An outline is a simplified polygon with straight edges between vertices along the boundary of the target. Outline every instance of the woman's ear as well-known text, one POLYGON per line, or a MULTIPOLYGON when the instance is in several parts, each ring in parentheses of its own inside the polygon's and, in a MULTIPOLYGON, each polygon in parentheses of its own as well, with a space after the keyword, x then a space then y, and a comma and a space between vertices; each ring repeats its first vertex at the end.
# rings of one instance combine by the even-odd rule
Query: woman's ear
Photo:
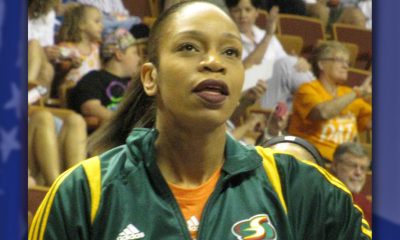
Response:
POLYGON ((153 63, 146 62, 148 63, 143 64, 141 68, 141 79, 144 90, 148 96, 155 96, 157 93, 157 70, 153 63))

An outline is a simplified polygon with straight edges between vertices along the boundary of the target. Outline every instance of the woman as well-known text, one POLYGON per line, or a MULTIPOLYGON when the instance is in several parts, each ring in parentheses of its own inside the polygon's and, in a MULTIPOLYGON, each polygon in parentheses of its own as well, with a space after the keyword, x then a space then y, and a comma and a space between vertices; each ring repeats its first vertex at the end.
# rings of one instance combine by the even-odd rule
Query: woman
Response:
POLYGON ((281 169, 283 188, 279 187, 279 176, 271 151, 245 147, 226 135, 225 123, 233 111, 240 96, 244 71, 241 61, 242 46, 239 33, 235 25, 223 11, 210 3, 198 2, 183 2, 172 7, 162 14, 153 26, 149 41, 149 62, 144 64, 141 70, 142 95, 128 96, 111 123, 102 129, 108 128, 106 137, 113 142, 110 146, 118 144, 120 140, 114 141, 113 133, 145 123, 152 125, 152 112, 146 116, 134 106, 143 106, 145 110, 155 102, 155 129, 135 129, 128 138, 127 144, 113 149, 78 166, 63 175, 53 187, 35 218, 30 233, 30 238, 86 239, 239 239, 262 232, 265 238, 296 239, 293 234, 300 235, 309 239, 324 239, 319 236, 331 236, 330 239, 369 239, 361 230, 361 213, 352 207, 351 196, 326 181, 312 181, 319 196, 315 201, 326 201, 325 197, 334 198, 339 201, 318 211, 313 207, 312 212, 308 202, 314 193, 304 193, 310 180, 300 179, 296 188, 290 185, 292 171, 288 168, 289 162, 299 170, 309 172, 304 177, 316 176, 323 178, 316 169, 287 156, 284 162, 278 164, 281 169), (324 219, 324 226, 306 228, 305 224, 317 224, 325 215, 329 210, 329 218, 324 219), (262 155, 267 159, 263 162, 270 169, 267 176, 261 161, 262 155), (135 105, 135 101, 143 101, 145 105, 135 105), (144 120, 140 124, 137 119, 144 120), (132 115, 128 112, 135 110, 132 115), (325 226, 332 226, 329 230, 325 226))
POLYGON ((293 107, 293 114, 289 126, 289 133, 293 135, 301 137, 313 143, 319 150, 325 159, 332 161, 333 153, 337 146, 342 143, 355 140, 359 132, 366 130, 371 128, 372 107, 364 99, 370 97, 371 91, 371 79, 368 77, 363 85, 352 89, 343 85, 348 76, 349 60, 349 54, 347 49, 341 44, 337 42, 326 42, 317 47, 312 64, 314 73, 319 79, 302 85, 298 90, 295 95, 293 107))

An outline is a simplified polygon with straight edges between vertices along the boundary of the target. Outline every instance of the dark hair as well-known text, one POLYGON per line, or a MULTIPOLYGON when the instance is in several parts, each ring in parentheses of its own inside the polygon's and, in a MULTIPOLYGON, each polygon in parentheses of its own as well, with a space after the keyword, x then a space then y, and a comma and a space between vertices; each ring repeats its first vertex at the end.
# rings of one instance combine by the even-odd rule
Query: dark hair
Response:
POLYGON ((150 29, 146 24, 142 23, 138 24, 136 24, 131 27, 129 31, 135 38, 136 39, 141 39, 146 38, 146 40, 149 36, 150 29))
POLYGON ((341 161, 343 155, 347 153, 348 153, 357 157, 367 157, 369 156, 367 152, 364 147, 360 144, 355 142, 347 142, 339 145, 335 150, 333 157, 334 161, 339 162, 341 161))
MULTIPOLYGON (((133 81, 131 86, 128 88, 118 109, 112 118, 106 122, 89 138, 88 149, 91 154, 98 154, 112 148, 123 144, 133 128, 140 127, 151 128, 155 126, 156 112, 155 98, 147 95, 144 91, 139 75, 137 75, 133 81)), ((151 29, 148 44, 148 53, 149 61, 153 63, 156 67, 159 65, 159 60, 158 49, 163 29, 168 18, 186 5, 193 2, 199 2, 197 1, 183 1, 172 6, 161 14, 157 19, 151 29)))
MULTIPOLYGON (((228 9, 230 9, 237 6, 239 4, 240 0, 225 0, 225 3, 228 9)), ((257 9, 261 8, 262 4, 262 0, 251 0, 251 2, 252 6, 256 8, 257 9)))
POLYGON ((103 125, 91 135, 88 142, 88 150, 90 154, 95 155, 117 146, 124 144, 126 139, 134 127, 139 127, 150 128, 154 127, 155 121, 155 104, 154 97, 150 97, 145 93, 140 79, 140 75, 138 75, 132 80, 131 84, 125 92, 124 99, 120 104, 119 108, 111 119, 102 124, 103 125))

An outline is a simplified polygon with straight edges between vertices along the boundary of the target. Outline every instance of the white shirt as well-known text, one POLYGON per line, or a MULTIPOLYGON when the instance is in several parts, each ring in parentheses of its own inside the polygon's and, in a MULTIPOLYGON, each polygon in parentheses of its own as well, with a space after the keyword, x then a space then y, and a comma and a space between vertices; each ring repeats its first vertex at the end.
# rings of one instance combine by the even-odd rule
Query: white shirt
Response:
POLYGON ((76 1, 82 4, 86 4, 94 6, 99 9, 103 12, 108 14, 117 13, 123 14, 125 15, 129 15, 129 14, 128 10, 124 7, 122 0, 78 0, 76 1))
POLYGON ((51 45, 54 45, 54 27, 57 22, 56 17, 55 11, 51 10, 48 14, 38 18, 39 19, 28 19, 28 41, 34 39, 38 40, 39 41, 41 46, 43 47, 51 45))
POLYGON ((271 78, 268 82, 268 86, 266 94, 263 95, 261 99, 261 107, 270 109, 275 108, 276 104, 280 101, 285 102, 288 106, 290 111, 292 110, 292 106, 293 96, 298 87, 303 84, 312 80, 316 79, 313 74, 309 71, 305 72, 300 72, 296 70, 295 65, 297 64, 298 58, 293 56, 289 56, 278 60, 274 63, 273 70, 273 74, 271 78))
MULTIPOLYGON (((278 39, 274 36, 273 36, 270 41, 265 54, 261 63, 268 63, 266 62, 272 63, 279 59, 287 56, 287 53, 286 53, 278 39)), ((254 51, 256 47, 261 41, 266 33, 266 31, 261 29, 256 26, 253 26, 252 29, 254 36, 255 43, 251 41, 248 37, 241 33, 241 35, 243 46, 243 50, 242 59, 244 59, 248 57, 250 53, 254 51)))

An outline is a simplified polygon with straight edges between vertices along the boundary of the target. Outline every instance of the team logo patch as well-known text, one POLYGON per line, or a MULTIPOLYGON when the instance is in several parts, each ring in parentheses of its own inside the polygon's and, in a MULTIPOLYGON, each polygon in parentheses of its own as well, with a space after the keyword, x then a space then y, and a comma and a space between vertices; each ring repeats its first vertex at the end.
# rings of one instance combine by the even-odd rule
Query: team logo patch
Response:
POLYGON ((249 219, 242 220, 235 223, 232 227, 232 233, 236 236, 238 240, 277 240, 277 235, 276 231, 269 218, 267 214, 260 214, 254 216, 249 219))

